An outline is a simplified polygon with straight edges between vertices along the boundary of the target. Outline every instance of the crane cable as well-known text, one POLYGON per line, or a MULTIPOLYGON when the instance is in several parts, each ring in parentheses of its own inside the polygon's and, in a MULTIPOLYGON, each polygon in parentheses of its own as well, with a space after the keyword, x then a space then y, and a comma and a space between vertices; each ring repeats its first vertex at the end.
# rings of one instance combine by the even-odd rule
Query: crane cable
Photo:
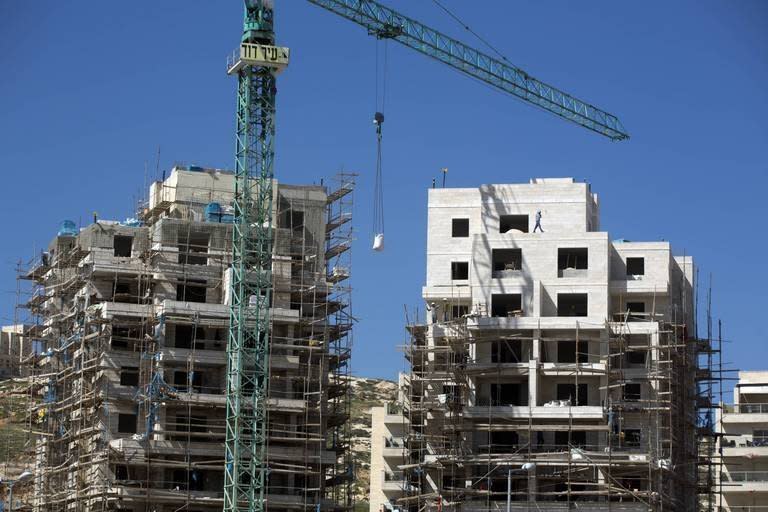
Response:
POLYGON ((376 127, 377 146, 376 167, 374 186, 374 191, 373 208, 374 206, 372 232, 374 239, 373 246, 373 250, 378 251, 382 251, 384 247, 384 211, 383 178, 382 139, 382 127, 384 120, 384 110, 386 99, 386 90, 388 59, 388 48, 386 38, 384 41, 384 56, 382 74, 382 91, 381 98, 379 98, 379 57, 378 40, 376 47, 376 88, 375 111, 373 123, 376 127))
POLYGON ((382 177, 382 133, 381 129, 384 118, 382 112, 376 112, 373 120, 376 125, 377 141, 377 155, 374 194, 373 230, 374 240, 373 249, 379 251, 383 250, 384 228, 384 205, 382 177))
POLYGON ((458 23, 467 31, 475 37, 492 51, 505 62, 509 62, 506 56, 502 54, 499 50, 488 41, 480 35, 461 19, 438 0, 432 0, 434 4, 438 6, 442 10, 450 17, 458 23))

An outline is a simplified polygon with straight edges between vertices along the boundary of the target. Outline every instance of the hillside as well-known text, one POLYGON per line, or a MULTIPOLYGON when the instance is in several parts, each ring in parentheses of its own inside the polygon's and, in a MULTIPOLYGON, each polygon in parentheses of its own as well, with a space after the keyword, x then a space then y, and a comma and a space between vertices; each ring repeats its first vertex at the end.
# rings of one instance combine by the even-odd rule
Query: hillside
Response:
MULTIPOLYGON (((15 479, 25 470, 31 469, 29 462, 33 456, 32 447, 28 443, 27 410, 35 403, 29 395, 28 381, 24 379, 9 380, 0 381, 0 478, 15 479)), ((28 504, 31 497, 32 485, 18 485, 14 490, 14 504, 28 504)), ((0 501, 8 500, 7 486, 0 486, 0 501)))
POLYGON ((28 382, 24 379, 0 381, 0 430, 0 465, 13 465, 23 458, 24 448, 27 440, 26 423, 26 412, 30 404, 30 399, 28 395, 28 382))

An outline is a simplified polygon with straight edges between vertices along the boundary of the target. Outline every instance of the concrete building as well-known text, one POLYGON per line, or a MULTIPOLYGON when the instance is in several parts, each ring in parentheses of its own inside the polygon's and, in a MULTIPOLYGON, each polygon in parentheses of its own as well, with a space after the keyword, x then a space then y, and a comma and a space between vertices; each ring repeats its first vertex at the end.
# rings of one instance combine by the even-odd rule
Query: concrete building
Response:
POLYGON ((4 379, 23 376, 26 372, 26 366, 24 362, 32 349, 30 344, 25 336, 25 325, 11 325, 0 328, 0 379, 4 379))
POLYGON ((382 512, 392 509, 396 500, 404 495, 406 483, 403 472, 399 467, 407 463, 409 456, 406 441, 409 431, 408 419, 403 415, 401 407, 394 404, 387 404, 383 406, 371 408, 372 423, 371 436, 371 456, 369 506, 370 512, 382 512))
MULTIPOLYGON (((34 431, 39 432, 35 456, 35 510, 214 511, 223 507, 226 365, 232 222, 233 173, 227 171, 176 166, 166 180, 153 183, 139 218, 120 223, 100 220, 81 229, 65 222, 42 259, 24 274, 33 284, 33 297, 27 305, 36 321, 32 331, 44 348, 33 360, 33 372, 42 388, 43 402, 33 413, 34 431)), ((348 443, 350 329, 348 279, 353 175, 340 175, 336 188, 275 184, 272 325, 270 360, 267 503, 270 510, 348 510, 351 506, 351 456, 348 443)))
POLYGON ((724 406, 717 422, 718 430, 721 434, 720 441, 720 451, 722 463, 722 476, 718 483, 718 505, 723 512, 758 512, 768 510, 768 371, 741 371, 734 389, 733 405, 724 406))
POLYGON ((411 369, 405 383, 410 392, 404 404, 408 458, 397 470, 385 456, 377 464, 401 481, 401 497, 390 499, 385 508, 480 511, 506 509, 508 499, 513 510, 697 510, 697 407, 708 406, 697 394, 697 355, 704 347, 695 337, 693 259, 674 255, 668 242, 613 241, 600 227, 599 203, 589 184, 564 179, 532 179, 529 184, 488 185, 477 188, 429 190, 426 283, 421 292, 427 308, 426 321, 407 326, 412 336, 405 350, 411 369))

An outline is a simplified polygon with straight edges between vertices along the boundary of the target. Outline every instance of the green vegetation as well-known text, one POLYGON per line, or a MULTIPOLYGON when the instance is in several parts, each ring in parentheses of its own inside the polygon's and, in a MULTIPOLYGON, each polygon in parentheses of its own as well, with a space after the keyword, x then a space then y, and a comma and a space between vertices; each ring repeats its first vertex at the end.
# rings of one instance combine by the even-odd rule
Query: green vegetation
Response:
POLYGON ((29 399, 25 392, 27 386, 25 381, 0 381, 0 463, 16 462, 22 458, 27 438, 26 426, 25 422, 29 399))

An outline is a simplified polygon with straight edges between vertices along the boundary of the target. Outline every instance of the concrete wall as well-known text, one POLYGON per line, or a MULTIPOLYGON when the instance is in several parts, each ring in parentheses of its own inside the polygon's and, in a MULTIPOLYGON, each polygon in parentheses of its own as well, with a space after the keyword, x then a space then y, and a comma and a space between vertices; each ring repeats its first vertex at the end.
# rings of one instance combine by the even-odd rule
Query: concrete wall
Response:
POLYGON ((626 311, 627 302, 644 302, 646 311, 692 323, 693 262, 690 257, 673 257, 669 242, 610 242, 608 233, 592 231, 599 225, 597 201, 587 185, 567 180, 536 180, 530 185, 489 185, 474 189, 430 189, 428 200, 427 267, 424 297, 440 306, 445 299, 451 304, 480 305, 489 311, 493 294, 521 294, 523 316, 556 316, 558 293, 588 293, 588 316, 600 320, 609 318, 612 313, 626 311), (541 209, 545 233, 499 232, 499 217, 506 214, 528 214, 532 232, 535 213, 541 209), (493 275, 492 256, 494 249, 519 249, 523 255, 520 272, 508 272, 502 277, 493 275), (558 249, 583 248, 588 249, 588 269, 563 272, 558 270, 558 249), (645 270, 642 276, 627 276, 626 261, 628 257, 644 258, 645 270), (469 219, 469 237, 452 237, 452 219, 469 219), (452 279, 452 265, 455 261, 469 263, 468 279, 452 279))

